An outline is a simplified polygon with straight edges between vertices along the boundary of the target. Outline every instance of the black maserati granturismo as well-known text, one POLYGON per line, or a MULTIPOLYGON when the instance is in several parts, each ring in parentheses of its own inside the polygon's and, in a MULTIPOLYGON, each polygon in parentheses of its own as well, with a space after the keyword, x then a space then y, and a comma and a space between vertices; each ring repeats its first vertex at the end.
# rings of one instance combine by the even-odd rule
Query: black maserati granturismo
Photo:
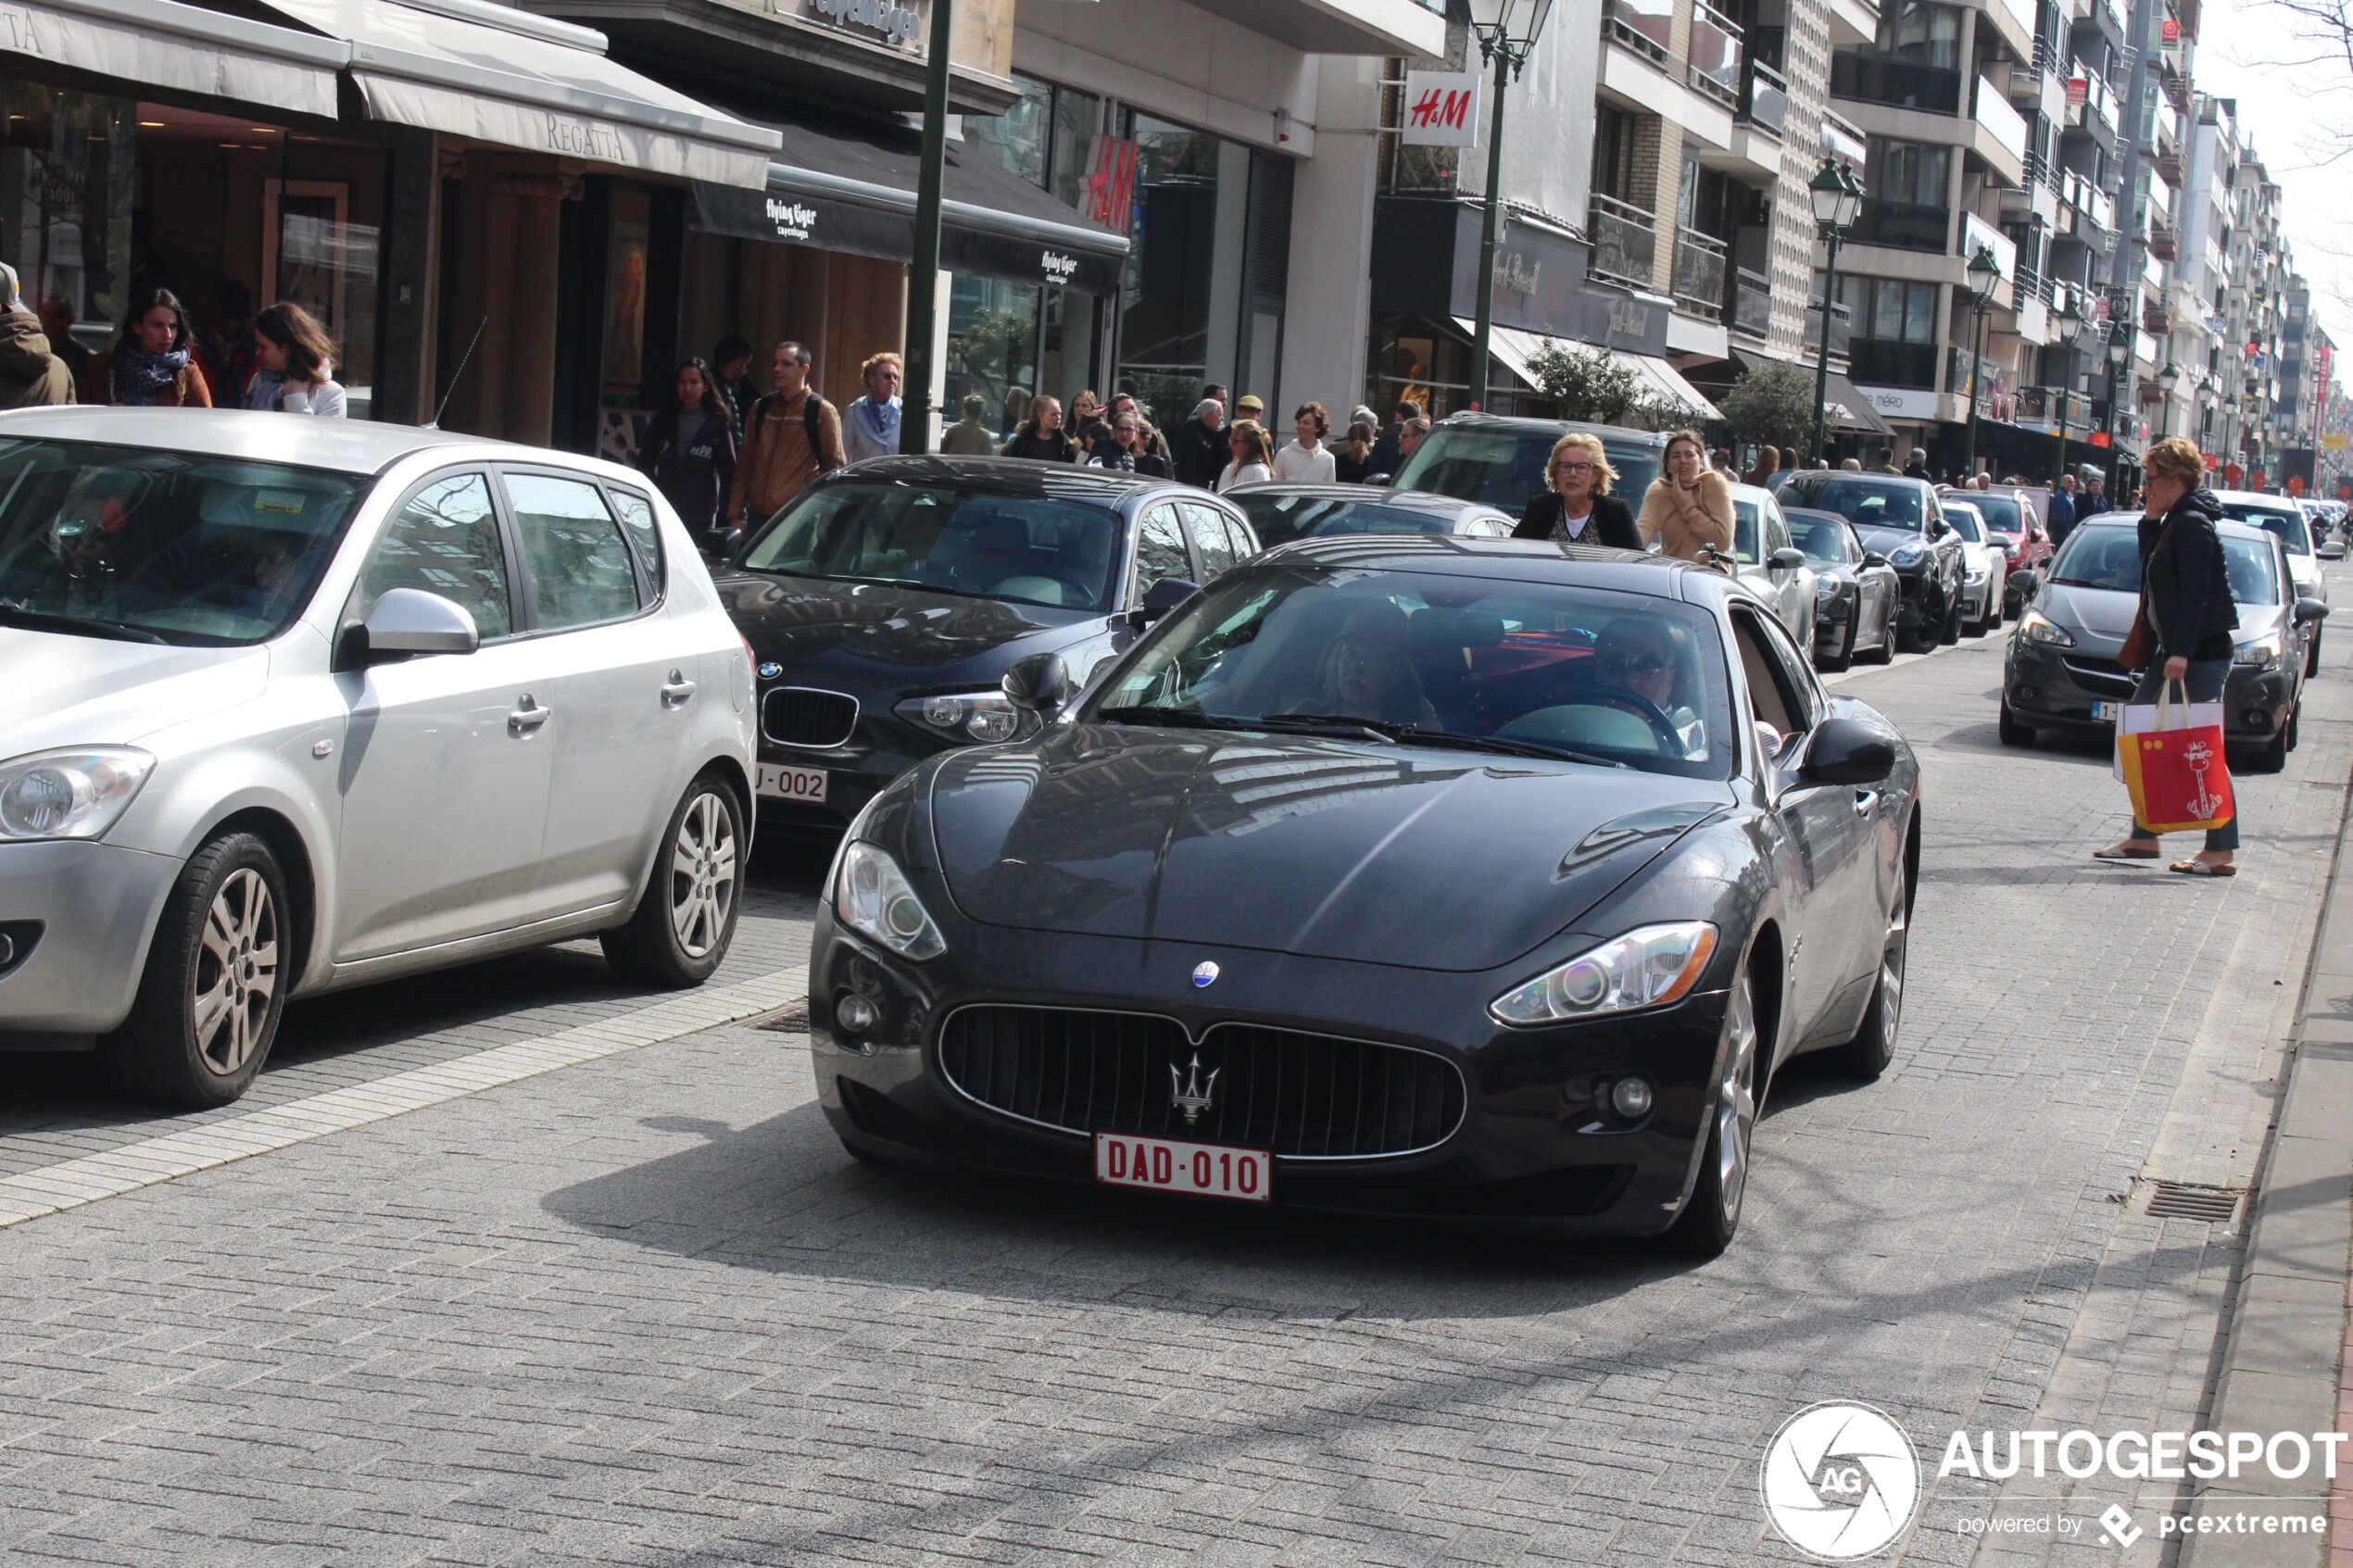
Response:
POLYGON ((1807 657, 1755 596, 1718 574, 1659 558, 1533 542, 1359 537, 1294 543, 1218 578, 1076 691, 1057 655, 1034 655, 1005 672, 1004 696, 1043 721, 1025 738, 937 755, 889 784, 855 817, 829 874, 809 967, 814 1072, 824 1110, 853 1153, 982 1179, 999 1173, 1554 1234, 1667 1234, 1704 1255, 1727 1246, 1741 1216, 1757 1108, 1779 1064, 1818 1049, 1864 1078, 1879 1074, 1895 1048, 1920 834, 1916 759, 1886 719, 1818 684, 1807 657))

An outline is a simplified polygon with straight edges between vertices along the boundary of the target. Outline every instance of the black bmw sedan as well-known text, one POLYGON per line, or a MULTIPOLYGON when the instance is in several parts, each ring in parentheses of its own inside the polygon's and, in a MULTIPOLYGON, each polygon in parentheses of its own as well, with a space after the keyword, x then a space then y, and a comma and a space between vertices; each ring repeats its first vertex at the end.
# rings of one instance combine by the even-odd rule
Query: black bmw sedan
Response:
POLYGON ((1873 1077, 1895 1048, 1920 833, 1915 759, 1880 714, 1821 688, 1802 651, 1750 593, 1687 564, 1529 542, 1361 536, 1292 544, 1227 574, 1151 632, 1065 713, 1068 674, 1051 655, 1011 669, 1006 692, 1050 720, 1034 736, 938 756, 889 785, 858 816, 830 871, 810 959, 812 1044, 821 1104, 853 1153, 980 1178, 1005 1173, 1240 1201, 1445 1220, 1554 1234, 1672 1234, 1702 1254, 1722 1249, 1740 1220, 1757 1107, 1777 1064, 1814 1049, 1873 1077))
POLYGON ((1894 475, 1809 470, 1791 477, 1777 492, 1783 506, 1835 512, 1849 519, 1866 550, 1883 556, 1897 576, 1900 591, 1897 623, 1901 639, 1916 651, 1959 640, 1965 573, 1964 545, 1944 521, 1940 497, 1928 482, 1894 475))
POLYGON ((999 684, 1008 666, 1033 653, 1054 652, 1079 679, 1131 645, 1151 619, 1259 547, 1242 514, 1214 495, 1165 481, 1080 467, 995 458, 896 457, 868 460, 819 480, 742 543, 715 583, 754 659, 761 722, 757 791, 765 819, 837 829, 888 780, 938 751, 1003 741, 1036 731, 1038 720, 1006 702, 999 684))

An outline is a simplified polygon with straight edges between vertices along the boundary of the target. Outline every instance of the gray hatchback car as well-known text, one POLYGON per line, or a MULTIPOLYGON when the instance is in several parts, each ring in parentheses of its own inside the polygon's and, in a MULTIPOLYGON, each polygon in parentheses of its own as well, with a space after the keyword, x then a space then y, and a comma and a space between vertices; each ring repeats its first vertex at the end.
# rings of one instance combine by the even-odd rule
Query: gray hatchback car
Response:
POLYGON ((753 727, 750 662, 679 520, 638 474, 595 459, 425 431, 243 411, 52 409, 0 415, 0 1051, 95 1049, 117 1084, 143 1097, 203 1107, 239 1097, 267 1059, 287 999, 594 933, 619 972, 658 987, 698 985, 730 944, 749 838, 753 727))

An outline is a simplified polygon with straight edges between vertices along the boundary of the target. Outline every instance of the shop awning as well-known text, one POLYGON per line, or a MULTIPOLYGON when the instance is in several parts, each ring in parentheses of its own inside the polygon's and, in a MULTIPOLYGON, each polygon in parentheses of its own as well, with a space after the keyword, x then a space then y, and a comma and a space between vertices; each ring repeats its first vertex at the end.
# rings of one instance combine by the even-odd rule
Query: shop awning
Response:
POLYGON ((517 148, 727 185, 761 187, 778 141, 774 132, 724 115, 605 58, 601 33, 554 22, 500 6, 441 0, 429 11, 377 0, 261 0, 271 8, 349 44, 349 69, 372 118, 517 148))
POLYGON ((70 69, 180 92, 219 97, 325 119, 336 117, 336 75, 348 55, 341 43, 167 0, 9 0, 0 10, 0 51, 70 69))
MULTIPOLYGON (((1889 435, 1894 432, 1847 377, 1832 370, 1825 383, 1826 424, 1831 429, 1853 433, 1889 435)), ((1775 363, 1792 364, 1810 377, 1815 372, 1812 366, 1793 361, 1775 360, 1772 357, 1735 346, 1731 352, 1733 360, 1746 370, 1775 363)))
MULTIPOLYGON (((1655 395, 1689 408, 1697 420, 1722 420, 1721 410, 1665 358, 1605 347, 1602 351, 1636 374, 1644 389, 1655 395)), ((1531 368, 1533 358, 1548 340, 1541 334, 1497 325, 1491 330, 1491 355, 1531 389, 1540 384, 1531 368)), ((1460 317, 1453 319, 1466 337, 1476 341, 1476 323, 1460 317)))
MULTIPOLYGON (((708 232, 905 261, 912 257, 919 135, 904 126, 839 122, 822 127, 792 122, 776 126, 783 146, 763 192, 696 185, 692 223, 708 232)), ((952 271, 1035 285, 1043 284, 1105 295, 1115 292, 1129 246, 1126 237, 1085 220, 1074 210, 970 146, 951 144, 948 149, 943 204, 942 265, 952 271)))

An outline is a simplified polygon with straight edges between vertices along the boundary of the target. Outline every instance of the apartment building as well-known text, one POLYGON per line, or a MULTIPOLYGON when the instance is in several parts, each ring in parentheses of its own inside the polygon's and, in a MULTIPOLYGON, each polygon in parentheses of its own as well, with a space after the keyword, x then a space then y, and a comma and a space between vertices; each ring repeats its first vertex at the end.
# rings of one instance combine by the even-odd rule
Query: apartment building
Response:
POLYGON ((2179 254, 2174 266, 2171 362, 2182 371, 2174 413, 2164 433, 2186 435, 2197 443, 2211 468, 2219 468, 2224 405, 2233 394, 2227 384, 2238 358, 2228 315, 2237 212, 2232 180, 2241 155, 2234 102, 2201 94, 2195 96, 2179 217, 2179 254))

